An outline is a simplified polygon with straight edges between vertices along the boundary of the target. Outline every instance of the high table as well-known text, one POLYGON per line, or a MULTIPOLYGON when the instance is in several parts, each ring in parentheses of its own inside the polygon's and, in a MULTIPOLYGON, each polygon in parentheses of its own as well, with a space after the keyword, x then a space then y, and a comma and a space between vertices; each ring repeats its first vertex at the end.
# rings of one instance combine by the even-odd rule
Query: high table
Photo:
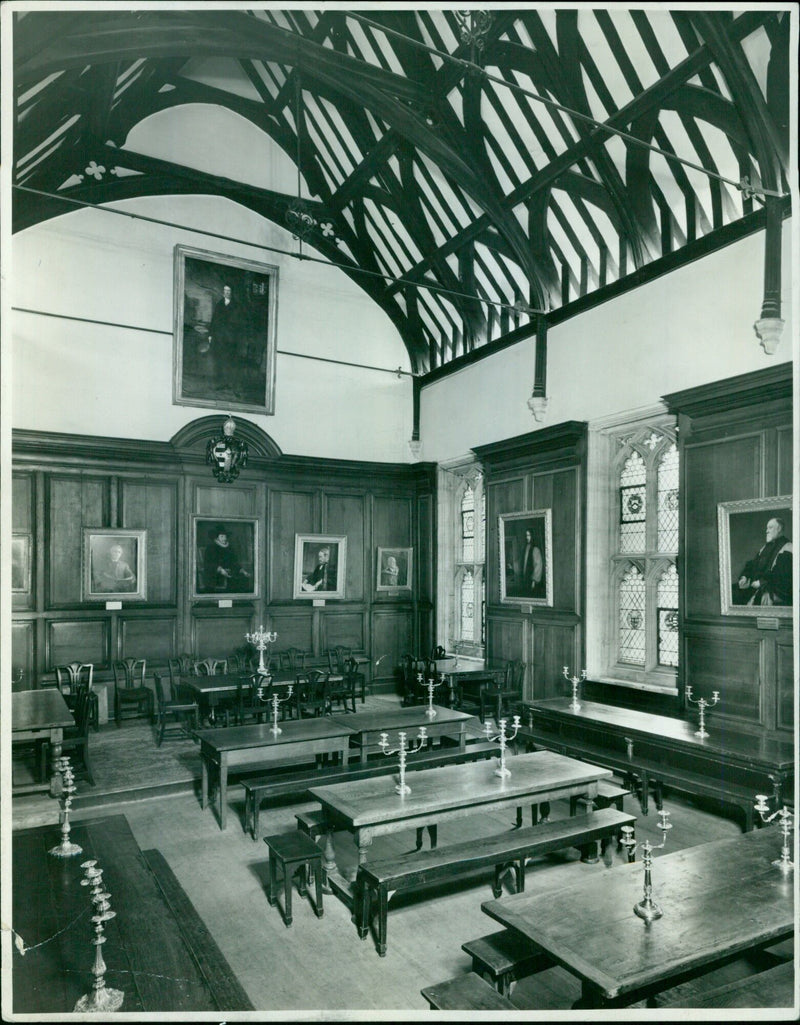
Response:
POLYGON ((643 897, 643 872, 641 862, 606 870, 600 887, 595 879, 579 880, 568 887, 536 894, 527 891, 481 904, 485 914, 526 937, 582 981, 582 996, 576 1007, 625 1006, 718 967, 730 959, 786 939, 794 934, 793 873, 786 875, 770 863, 779 856, 783 840, 778 828, 769 828, 655 857, 652 864, 653 900, 663 909, 663 917, 648 924, 634 914, 633 908, 643 897))
POLYGON ((408 746, 413 748, 419 726, 425 726, 428 738, 447 736, 455 738, 463 752, 466 741, 466 722, 474 717, 462 712, 434 705, 435 718, 427 717, 427 704, 397 709, 391 708, 383 711, 342 714, 337 713, 331 716, 334 721, 349 727, 353 734, 352 743, 360 749, 360 762, 366 762, 369 754, 380 751, 379 741, 381 732, 390 733, 389 742, 392 748, 397 747, 397 732, 406 732, 408 746))
POLYGON ((478 703, 480 699, 480 691, 484 685, 495 685, 504 676, 504 670, 490 668, 457 668, 457 659, 450 658, 436 662, 436 670, 437 676, 443 676, 447 684, 448 692, 448 702, 451 708, 461 705, 465 692, 478 703))
POLYGON ((517 736, 556 751, 598 762, 624 774, 635 773, 641 781, 641 803, 643 815, 648 813, 648 789, 655 786, 658 806, 660 784, 664 783, 693 794, 713 797, 738 806, 743 813, 745 831, 753 828, 754 793, 772 793, 778 806, 791 791, 794 769, 794 748, 792 742, 738 732, 727 723, 715 722, 712 713, 707 723, 708 737, 696 737, 697 726, 695 722, 582 700, 578 711, 571 711, 567 697, 523 702, 527 724, 517 736))
POLYGON ((12 743, 46 740, 51 745, 53 774, 48 783, 29 784, 12 787, 12 794, 25 794, 49 789, 51 796, 58 796, 62 793, 61 778, 55 769, 61 753, 61 744, 63 737, 63 729, 75 725, 75 721, 60 691, 56 687, 37 690, 12 692, 12 743))
POLYGON ((519 805, 529 801, 532 805, 580 794, 595 797, 598 780, 611 775, 610 771, 551 752, 541 752, 510 757, 507 762, 512 774, 506 777, 495 776, 495 761, 486 761, 415 771, 406 780, 412 791, 405 795, 395 794, 393 777, 381 777, 311 788, 310 793, 322 805, 327 836, 325 854, 328 879, 341 894, 349 899, 349 890, 336 864, 331 833, 339 829, 351 832, 358 850, 358 865, 366 864, 368 851, 374 837, 479 814, 490 808, 519 805))
POLYGON ((208 802, 209 769, 213 767, 218 771, 219 785, 219 821, 221 829, 225 829, 227 820, 227 784, 229 771, 247 766, 256 766, 262 763, 289 763, 305 757, 311 758, 319 754, 339 754, 344 765, 348 762, 349 742, 352 732, 348 726, 336 722, 328 716, 310 719, 283 721, 279 735, 273 734, 271 724, 260 724, 201 730, 196 734, 199 740, 202 766, 201 785, 201 807, 205 809, 208 802))

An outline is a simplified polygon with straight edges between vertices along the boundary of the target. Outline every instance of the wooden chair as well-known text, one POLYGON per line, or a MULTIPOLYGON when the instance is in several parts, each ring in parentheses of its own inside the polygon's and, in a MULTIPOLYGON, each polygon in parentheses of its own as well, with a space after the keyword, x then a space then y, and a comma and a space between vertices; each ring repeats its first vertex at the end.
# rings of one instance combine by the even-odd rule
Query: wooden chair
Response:
POLYGON ((89 691, 83 691, 78 697, 74 710, 75 726, 64 728, 61 747, 62 756, 70 756, 72 768, 76 768, 73 757, 75 754, 79 755, 90 785, 95 786, 89 754, 89 736, 90 702, 89 691))
POLYGON ((503 716, 507 717, 513 712, 514 704, 521 701, 525 671, 525 662, 512 660, 507 663, 504 681, 498 686, 487 685, 480 690, 480 721, 484 723, 487 706, 494 711, 495 721, 499 720, 503 716))
POLYGON ((401 704, 405 706, 420 704, 427 701, 427 692, 425 685, 426 661, 410 654, 405 654, 401 660, 402 682, 403 692, 401 704), (422 674, 423 681, 421 685, 418 679, 418 674, 422 674))
POLYGON ((225 675, 228 671, 228 664, 227 659, 221 659, 207 658, 203 660, 196 660, 194 663, 194 668, 196 675, 205 675, 209 676, 218 675, 225 675))
POLYGON ((352 710, 355 714, 355 680, 349 669, 350 649, 343 646, 337 646, 326 651, 329 668, 328 681, 328 692, 332 708, 334 703, 339 703, 344 711, 348 711, 348 701, 352 706, 352 710))
POLYGON ((154 679, 157 707, 157 734, 156 743, 159 748, 165 738, 191 737, 192 733, 186 724, 187 718, 191 717, 192 726, 195 731, 199 728, 199 709, 197 703, 193 701, 184 701, 177 698, 172 688, 171 681, 163 681, 161 675, 156 671, 154 679))
POLYGON ((331 710, 331 703, 329 693, 328 674, 318 670, 310 670, 304 673, 299 673, 296 678, 294 695, 297 718, 301 719, 305 716, 318 716, 329 714, 331 710))
POLYGON ((73 662, 66 665, 55 667, 57 685, 69 708, 74 711, 79 696, 83 693, 89 693, 89 722, 95 731, 99 731, 99 701, 97 693, 93 691, 93 663, 85 663, 73 662))
POLYGON ((146 660, 129 657, 121 660, 114 661, 112 665, 115 685, 114 708, 116 726, 120 726, 124 707, 136 706, 136 715, 141 714, 143 707, 147 715, 153 717, 153 692, 145 686, 146 660))
POLYGON ((267 678, 255 673, 251 677, 240 679, 237 685, 235 719, 237 725, 243 725, 249 722, 263 723, 269 713, 272 694, 271 684, 267 685, 267 678), (260 685, 262 690, 262 697, 257 696, 260 685))
POLYGON ((287 668, 296 673, 306 671, 306 661, 309 653, 296 647, 289 647, 286 651, 282 653, 285 663, 281 668, 287 668))

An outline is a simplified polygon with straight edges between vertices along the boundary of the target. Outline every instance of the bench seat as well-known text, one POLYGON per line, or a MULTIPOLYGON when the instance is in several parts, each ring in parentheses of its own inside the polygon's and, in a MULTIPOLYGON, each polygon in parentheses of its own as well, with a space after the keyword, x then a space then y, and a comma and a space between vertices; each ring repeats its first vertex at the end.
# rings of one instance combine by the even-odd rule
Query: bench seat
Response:
POLYGON ((518 1008, 507 998, 498 993, 494 988, 477 974, 471 972, 423 989, 420 994, 427 1000, 431 1010, 488 1012, 489 1011, 511 1011, 518 1012, 518 1008))
MULTIPOLYGON (((291 796, 301 796, 313 787, 393 774, 397 771, 397 763, 381 756, 380 760, 365 763, 359 762, 346 765, 332 766, 319 769, 311 768, 281 775, 272 774, 252 776, 241 781, 245 791, 244 830, 250 832, 255 842, 258 835, 261 803, 268 797, 291 796)), ((467 744, 463 751, 459 748, 422 751, 407 756, 407 771, 431 768, 457 763, 490 758, 499 754, 500 745, 494 742, 483 741, 467 744)))
POLYGON ((510 929, 502 929, 496 932, 464 943, 461 948, 472 958, 472 971, 491 982, 502 996, 510 996, 513 984, 519 979, 553 966, 553 961, 545 952, 540 950, 526 937, 510 929))
POLYGON ((439 880, 449 880, 486 867, 494 867, 493 895, 498 898, 502 895, 501 878, 509 868, 513 868, 518 893, 524 890, 525 863, 528 858, 572 847, 586 848, 619 833, 623 826, 634 826, 635 817, 611 807, 566 819, 544 822, 539 825, 430 850, 377 861, 359 866, 355 891, 359 911, 356 917, 360 938, 366 939, 372 917, 372 904, 377 905, 378 923, 377 948, 380 956, 385 956, 387 944, 387 926, 389 893, 410 889, 439 880))
POLYGON ((691 998, 670 1002, 667 994, 657 998, 658 1007, 703 1009, 708 1008, 793 1008, 795 1000, 794 964, 791 960, 780 965, 733 982, 720 986, 691 998))

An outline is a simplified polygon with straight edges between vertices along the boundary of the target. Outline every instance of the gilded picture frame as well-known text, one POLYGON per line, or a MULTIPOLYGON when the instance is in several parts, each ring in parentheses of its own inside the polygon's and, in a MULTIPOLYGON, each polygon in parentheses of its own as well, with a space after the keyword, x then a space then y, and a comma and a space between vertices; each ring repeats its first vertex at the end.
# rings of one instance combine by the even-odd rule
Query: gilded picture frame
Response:
POLYGON ((296 534, 293 588, 293 598, 298 599, 343 599, 345 595, 347 536, 314 534, 296 534))
POLYGON ((377 547, 376 592, 396 592, 403 591, 408 592, 412 591, 413 571, 413 547, 377 547))
POLYGON ((791 618, 793 610, 792 496, 778 496, 718 503, 718 529, 721 615, 731 616, 791 618))
POLYGON ((84 528, 83 533, 83 553, 82 596, 84 601, 146 601, 146 530, 106 528, 84 528))
POLYGON ((191 595, 193 599, 213 598, 252 599, 259 596, 259 527, 257 518, 223 516, 217 517, 196 515, 191 518, 192 574, 191 595))
POLYGON ((552 514, 550 508, 499 515, 498 519, 500 599, 501 603, 532 607, 537 606, 553 606, 552 547, 552 514))
POLYGON ((278 267, 176 244, 174 251, 174 302, 173 403, 217 409, 246 411, 270 415, 275 412, 275 385, 278 267))

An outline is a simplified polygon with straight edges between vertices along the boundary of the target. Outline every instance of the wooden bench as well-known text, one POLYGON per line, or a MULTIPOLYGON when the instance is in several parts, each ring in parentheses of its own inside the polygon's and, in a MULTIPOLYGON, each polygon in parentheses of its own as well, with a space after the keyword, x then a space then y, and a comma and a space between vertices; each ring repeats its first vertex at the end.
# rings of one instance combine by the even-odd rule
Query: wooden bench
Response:
POLYGON ((524 891, 525 862, 528 858, 571 847, 585 848, 597 844, 600 840, 617 834, 624 825, 634 826, 635 816, 609 808, 574 817, 543 823, 539 825, 423 852, 417 852, 359 866, 355 891, 359 911, 356 917, 360 938, 365 939, 369 931, 372 905, 377 903, 378 921, 377 949, 380 956, 385 956, 387 944, 387 925, 389 892, 403 891, 439 880, 449 880, 486 867, 494 867, 493 894, 496 899, 502 895, 501 878, 510 867, 514 870, 517 892, 524 891))
POLYGON ((462 944, 462 948, 472 959, 472 971, 486 980, 487 975, 501 996, 510 996, 513 984, 519 979, 553 966, 553 960, 543 952, 535 948, 529 939, 510 929, 503 929, 499 931, 462 944))
POLYGON ((606 808, 612 806, 623 812, 624 797, 631 795, 631 789, 619 786, 601 779, 598 783, 596 797, 589 799, 580 795, 576 795, 570 798, 570 814, 575 816, 579 803, 590 804, 596 809, 606 808))
MULTIPOLYGON (((312 787, 392 774, 397 771, 396 762, 383 758, 370 762, 328 767, 319 769, 310 767, 296 772, 279 775, 253 776, 241 780, 245 793, 244 819, 243 824, 244 830, 251 833, 253 840, 257 840, 261 804, 267 797, 290 796, 301 796, 312 787)), ((423 751, 408 755, 406 769, 411 771, 494 757, 501 751, 498 743, 486 741, 467 744, 465 749, 438 749, 434 751, 423 751)))
POLYGON ((796 994, 793 961, 788 961, 783 964, 736 981, 720 986, 691 998, 670 1002, 667 994, 656 998, 658 1007, 681 1008, 793 1008, 796 994))
POLYGON ((506 997, 500 994, 497 990, 478 975, 472 972, 422 989, 421 994, 427 1000, 431 1010, 454 1011, 511 1011, 518 1012, 518 1008, 506 997))

